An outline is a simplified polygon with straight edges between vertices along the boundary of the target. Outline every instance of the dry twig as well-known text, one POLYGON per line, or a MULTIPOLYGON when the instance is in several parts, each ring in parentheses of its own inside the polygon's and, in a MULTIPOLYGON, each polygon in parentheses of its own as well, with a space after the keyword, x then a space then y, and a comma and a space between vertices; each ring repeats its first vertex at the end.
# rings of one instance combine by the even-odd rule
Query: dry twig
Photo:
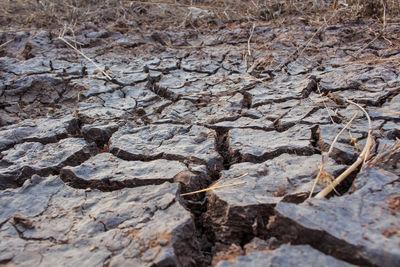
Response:
POLYGON ((79 54, 92 63, 105 77, 111 81, 112 79, 112 77, 107 74, 103 69, 91 59, 78 49, 65 39, 65 38, 61 36, 57 37, 64 42, 70 47, 74 50, 79 54))
POLYGON ((14 38, 0 45, 0 48, 7 45, 7 44, 11 43, 14 39, 14 38))
POLYGON ((330 155, 332 153, 335 143, 337 142, 338 138, 344 131, 352 122, 356 117, 358 115, 358 111, 352 118, 343 128, 336 136, 333 141, 328 151, 325 155, 322 155, 322 161, 321 166, 316 178, 315 178, 309 197, 310 199, 315 189, 316 185, 320 179, 321 177, 325 172, 324 170, 325 166, 326 165, 330 155))
POLYGON ((244 63, 247 68, 247 56, 251 56, 251 49, 250 44, 252 36, 253 36, 254 30, 256 26, 255 22, 254 24, 253 22, 252 28, 250 32, 250 35, 247 42, 248 48, 247 54, 245 54, 244 59, 244 63))
POLYGON ((328 186, 317 194, 314 198, 323 198, 325 197, 339 184, 349 175, 361 164, 365 163, 365 162, 369 157, 370 150, 372 146, 373 141, 372 138, 372 123, 368 113, 367 113, 365 109, 358 104, 351 101, 347 99, 345 99, 345 101, 357 107, 364 113, 367 118, 369 127, 367 140, 363 150, 355 162, 339 176, 328 186))

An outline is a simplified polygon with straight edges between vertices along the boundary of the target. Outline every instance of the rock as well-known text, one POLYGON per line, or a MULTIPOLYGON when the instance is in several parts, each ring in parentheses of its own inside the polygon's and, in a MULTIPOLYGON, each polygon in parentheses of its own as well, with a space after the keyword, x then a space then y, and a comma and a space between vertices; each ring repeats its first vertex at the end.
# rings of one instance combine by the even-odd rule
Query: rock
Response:
POLYGON ((107 81, 97 79, 94 77, 86 77, 88 78, 83 78, 76 80, 71 80, 70 85, 76 89, 79 93, 79 97, 87 98, 104 93, 110 93, 114 91, 118 86, 107 81))
POLYGON ((135 85, 137 83, 143 82, 147 81, 148 77, 148 74, 146 73, 142 73, 138 72, 140 73, 123 73, 119 75, 116 79, 118 82, 119 83, 125 86, 131 85, 135 85))
MULTIPOLYGON (((335 144, 330 157, 336 160, 335 161, 340 163, 349 165, 356 160, 364 146, 361 141, 365 141, 367 134, 366 129, 368 132, 368 128, 363 128, 359 127, 357 128, 350 129, 350 135, 348 131, 346 131, 340 136, 335 144)), ((313 135, 315 139, 316 144, 322 151, 327 152, 329 149, 333 141, 342 129, 337 124, 333 125, 331 124, 329 125, 317 125, 312 128, 313 135)))
POLYGON ((147 162, 139 161, 127 161, 117 158, 113 154, 107 153, 101 153, 91 158, 80 165, 75 167, 64 167, 61 171, 60 176, 63 181, 75 188, 93 188, 105 191, 110 191, 125 188, 161 184, 165 182, 179 182, 186 183, 188 187, 194 188, 193 184, 198 188, 202 185, 206 187, 206 181, 200 181, 204 178, 205 172, 202 177, 198 177, 187 168, 184 164, 177 161, 172 161, 161 159, 147 162))
POLYGON ((86 75, 87 67, 85 63, 83 62, 78 63, 72 62, 67 62, 64 60, 52 59, 51 61, 52 71, 56 73, 57 77, 79 78, 81 78, 86 75))
POLYGON ((258 106, 270 103, 274 103, 283 102, 294 99, 299 99, 303 98, 303 93, 307 88, 310 82, 310 80, 304 75, 291 76, 281 75, 275 78, 272 82, 268 82, 257 85, 252 89, 248 90, 247 92, 252 95, 253 106, 258 106))
POLYGON ((275 209, 277 216, 269 227, 271 232, 285 242, 290 242, 294 244, 309 244, 321 251, 335 257, 357 265, 374 265, 397 266, 400 260, 400 254, 398 248, 400 239, 399 230, 399 221, 398 205, 394 204, 398 196, 398 189, 399 177, 388 172, 374 168, 365 168, 356 178, 354 193, 329 199, 313 199, 301 204, 296 204, 280 202, 275 209))
POLYGON ((391 120, 398 122, 400 121, 399 116, 399 114, 395 112, 400 110, 400 94, 398 94, 398 95, 394 97, 388 102, 382 105, 381 109, 378 109, 378 112, 374 112, 373 115, 370 116, 374 118, 374 119, 378 119, 391 120))
POLYGON ((176 199, 178 185, 167 183, 155 186, 148 186, 135 189, 125 189, 107 193, 95 190, 87 191, 68 187, 56 176, 44 178, 34 176, 32 180, 26 182, 21 188, 5 190, 0 196, 2 207, 0 214, 1 227, 0 236, 0 253, 2 261, 12 265, 24 265, 28 264, 48 266, 62 262, 67 265, 81 264, 91 266, 107 264, 111 266, 121 265, 162 266, 169 263, 181 266, 192 266, 199 259, 197 243, 193 238, 194 226, 190 213, 183 208, 176 199))
POLYGON ((100 121, 109 121, 113 122, 125 117, 126 111, 116 108, 105 107, 103 101, 97 97, 92 97, 83 102, 79 103, 77 106, 77 114, 79 119, 85 123, 92 123, 100 121))
POLYGON ((172 57, 167 57, 160 60, 154 60, 147 63, 147 67, 151 70, 155 71, 159 71, 163 73, 168 73, 174 70, 178 69, 179 63, 180 62, 176 59, 172 57))
POLYGON ((133 98, 137 102, 137 106, 142 108, 148 106, 154 102, 159 100, 159 96, 158 96, 153 92, 147 88, 145 84, 137 84, 133 86, 126 86, 121 90, 125 95, 125 97, 129 97, 133 98))
MULTIPOLYGON (((13 73, 18 76, 27 76, 37 74, 42 74, 50 71, 49 61, 47 57, 35 57, 27 60, 23 63, 15 58, 7 57, 1 57, 0 60, 0 65, 2 68, 6 68, 13 73)), ((7 81, 8 84, 12 81, 7 81)))
POLYGON ((311 65, 309 60, 301 57, 296 60, 292 62, 290 62, 287 66, 287 70, 290 75, 296 75, 309 73, 312 68, 316 66, 313 66, 311 65))
MULTIPOLYGON (((224 62, 223 61, 222 67, 227 70, 234 73, 245 73, 246 71, 246 67, 244 64, 243 60, 242 55, 235 53, 231 53, 227 55, 224 62)), ((239 36, 238 36, 239 38, 241 37, 239 36)))
POLYGON ((273 251, 268 250, 264 252, 256 252, 232 259, 229 261, 223 261, 216 265, 217 267, 240 266, 246 267, 267 266, 293 266, 298 265, 301 261, 301 265, 316 266, 334 266, 338 267, 343 266, 354 266, 329 256, 324 254, 314 249, 308 245, 298 246, 293 246, 285 245, 273 251))
POLYGON ((45 176, 52 174, 58 173, 62 167, 69 165, 74 166, 78 165, 89 158, 91 156, 97 153, 97 147, 86 143, 85 139, 75 138, 68 138, 60 140, 58 143, 52 143, 44 145, 37 142, 27 142, 16 145, 11 149, 1 152, 1 157, 0 166, 5 167, 0 170, 0 189, 11 187, 20 186, 25 180, 30 178, 34 174, 45 176))
MULTIPOLYGON (((224 118, 228 120, 217 120, 216 119, 217 123, 213 124, 218 127, 229 128, 229 129, 238 128, 246 128, 260 130, 267 131, 271 131, 275 130, 275 128, 272 122, 263 118, 256 119, 252 119, 252 118, 242 116, 237 118, 232 116, 233 121, 232 119, 231 121, 229 117, 224 118)), ((215 121, 210 121, 213 122, 215 121)))
POLYGON ((170 105, 164 109, 161 115, 161 119, 167 119, 173 122, 182 122, 209 125, 217 125, 221 122, 231 122, 240 118, 240 114, 244 103, 244 99, 242 94, 238 93, 233 96, 220 97, 217 101, 212 101, 209 103, 204 103, 205 107, 200 107, 203 106, 202 101, 206 102, 206 99, 199 99, 199 103, 194 103, 188 100, 180 100, 170 105))
POLYGON ((243 255, 243 251, 241 247, 240 246, 235 244, 231 244, 230 246, 226 245, 221 245, 217 243, 216 243, 215 247, 219 250, 214 256, 211 264, 212 266, 216 266, 218 262, 226 260, 231 260, 238 257, 243 255))
POLYGON ((182 61, 181 65, 184 71, 193 72, 204 73, 211 74, 215 74, 219 68, 218 64, 217 63, 210 60, 205 60, 199 61, 199 59, 197 58, 187 58, 182 61))
POLYGON ((314 109, 311 109, 309 113, 301 119, 301 123, 310 125, 314 125, 331 124, 332 122, 339 123, 343 122, 343 120, 336 115, 334 113, 330 108, 329 113, 326 108, 322 106, 323 107, 314 107, 314 109))
MULTIPOLYGON (((0 105, 8 105, 14 103, 19 103, 21 109, 25 110, 29 108, 31 104, 36 103, 47 105, 54 103, 60 100, 61 96, 60 95, 64 92, 65 88, 63 80, 53 75, 47 74, 42 74, 40 75, 24 76, 20 77, 16 76, 7 84, 7 87, 3 94, 0 98, 0 105)), ((32 113, 33 110, 29 111, 25 111, 25 113, 32 113)))
POLYGON ((61 139, 65 138, 70 135, 76 134, 79 130, 78 123, 74 117, 70 116, 66 116, 60 119, 44 118, 32 120, 25 120, 20 123, 0 128, 0 152, 11 147, 16 144, 24 142, 39 142, 43 144, 54 143, 61 139))
POLYGON ((300 100, 296 100, 292 99, 294 100, 290 100, 280 103, 272 103, 255 106, 254 110, 266 119, 270 120, 271 121, 277 121, 285 115, 293 107, 300 105, 300 100))
MULTIPOLYGON (((213 230, 217 241, 226 243, 231 242, 238 244, 243 243, 247 236, 267 236, 268 232, 265 227, 268 222, 269 217, 274 214, 273 209, 275 205, 281 201, 301 202, 307 198, 318 173, 321 162, 321 155, 301 156, 283 154, 275 158, 258 164, 246 162, 232 165, 229 170, 222 171, 221 177, 215 185, 234 184, 240 182, 246 183, 226 188, 216 189, 207 193, 208 204, 208 209, 205 215, 205 223, 213 230), (235 178, 243 177, 239 179, 235 178)), ((333 175, 344 169, 346 166, 335 165, 330 162, 326 167, 325 171, 333 175)), ((320 190, 320 186, 316 186, 316 192, 320 190)))
POLYGON ((110 138, 114 132, 118 130, 119 126, 118 124, 114 123, 110 123, 98 122, 100 123, 96 123, 83 126, 81 131, 83 136, 85 140, 89 143, 95 142, 98 145, 96 146, 103 147, 104 149, 104 145, 107 144, 110 138))
MULTIPOLYGON (((172 99, 176 99, 184 93, 183 88, 192 82, 199 80, 205 77, 207 74, 192 72, 187 72, 180 70, 176 70, 169 72, 167 75, 163 75, 160 80, 157 84, 157 91, 163 92, 165 91, 164 95, 172 99)), ((161 94, 156 92, 159 96, 161 94)))
POLYGON ((83 101, 78 104, 78 114, 81 119, 87 123, 91 123, 95 121, 116 121, 121 119, 130 120, 137 115, 141 117, 146 114, 145 107, 149 114, 149 115, 157 111, 160 105, 165 105, 171 103, 166 100, 160 100, 160 97, 153 92, 146 88, 145 84, 138 84, 134 86, 127 86, 120 90, 116 90, 112 93, 103 93, 97 96, 93 96, 83 101), (138 114, 144 111, 144 114, 138 114))
POLYGON ((307 118, 311 114, 317 110, 318 109, 310 105, 306 105, 302 103, 299 104, 301 105, 297 105, 290 108, 283 116, 280 120, 281 127, 285 128, 290 127, 298 123, 304 119, 302 118, 307 118))
POLYGON ((326 92, 331 91, 343 91, 347 89, 358 89, 361 85, 354 73, 355 71, 354 66, 348 65, 350 66, 345 66, 339 70, 335 68, 329 68, 325 71, 319 76, 320 80, 321 90, 325 90, 326 92))
POLYGON ((155 125, 136 128, 128 126, 121 129, 114 134, 110 140, 110 152, 119 157, 128 160, 144 160, 163 159, 185 161, 191 162, 207 166, 210 171, 221 170, 222 163, 222 159, 215 149, 215 142, 214 138, 215 132, 204 127, 193 125, 193 126, 165 124, 155 125))
POLYGON ((120 38, 115 41, 115 44, 126 48, 133 48, 144 44, 147 42, 142 38, 133 36, 130 36, 126 37, 120 38))
POLYGON ((261 162, 272 158, 284 153, 287 153, 301 155, 311 155, 314 153, 314 149, 310 143, 311 132, 308 126, 294 126, 288 130, 280 133, 273 131, 268 131, 249 129, 233 129, 229 131, 230 141, 230 150, 232 154, 238 154, 240 161, 261 162), (286 140, 292 140, 289 142, 286 140))
POLYGON ((248 243, 244 246, 245 252, 247 254, 254 253, 252 252, 264 251, 273 250, 277 249, 280 245, 280 242, 274 237, 272 237, 267 240, 265 240, 255 237, 248 243))

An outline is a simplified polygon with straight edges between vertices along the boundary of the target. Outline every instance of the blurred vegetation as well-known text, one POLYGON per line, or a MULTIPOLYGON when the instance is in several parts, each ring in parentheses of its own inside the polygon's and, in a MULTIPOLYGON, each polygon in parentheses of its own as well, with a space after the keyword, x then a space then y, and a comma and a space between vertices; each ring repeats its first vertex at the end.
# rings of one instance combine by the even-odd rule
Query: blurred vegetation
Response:
POLYGON ((198 27, 211 24, 220 26, 224 23, 240 21, 269 21, 292 16, 298 16, 321 17, 338 10, 344 10, 343 19, 352 20, 360 18, 382 20, 399 17, 400 0, 270 0, 152 0, 144 1, 90 0, 0 0, 0 25, 4 28, 16 27, 21 28, 59 28, 66 25, 73 26, 80 25, 88 22, 92 22, 98 25, 118 25, 132 27, 154 27, 185 26, 198 27))

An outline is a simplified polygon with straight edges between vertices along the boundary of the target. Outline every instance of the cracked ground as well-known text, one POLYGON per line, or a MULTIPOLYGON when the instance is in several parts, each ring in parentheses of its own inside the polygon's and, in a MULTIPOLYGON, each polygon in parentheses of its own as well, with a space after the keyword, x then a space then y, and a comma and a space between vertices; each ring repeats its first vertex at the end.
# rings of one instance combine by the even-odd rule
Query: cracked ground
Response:
POLYGON ((101 69, 77 53, 55 34, 48 30, 1 32, 0 54, 0 266, 77 266, 292 266, 300 263, 316 266, 400 266, 400 223, 399 150, 391 155, 390 159, 356 169, 327 199, 307 199, 319 170, 322 154, 326 152, 341 129, 356 114, 350 126, 338 139, 325 169, 327 179, 317 184, 315 194, 356 161, 367 140, 368 124, 364 115, 342 99, 352 100, 366 109, 372 120, 374 144, 371 155, 395 145, 400 135, 400 115, 399 23, 387 24, 386 38, 372 34, 382 25, 367 23, 335 23, 317 28, 300 19, 294 19, 285 25, 265 24, 234 24, 218 30, 186 30, 158 32, 136 30, 127 34, 89 24, 62 36, 97 64, 101 69), (234 185, 187 196, 179 196, 208 186, 234 185))

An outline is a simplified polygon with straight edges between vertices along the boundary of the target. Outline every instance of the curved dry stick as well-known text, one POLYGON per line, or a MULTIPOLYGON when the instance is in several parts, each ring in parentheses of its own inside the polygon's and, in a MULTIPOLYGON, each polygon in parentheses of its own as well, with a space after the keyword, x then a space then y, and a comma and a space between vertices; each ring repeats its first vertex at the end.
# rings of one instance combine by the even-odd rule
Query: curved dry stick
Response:
POLYGON ((356 117, 358 115, 358 111, 352 118, 342 129, 336 136, 331 144, 331 145, 328 151, 325 155, 322 155, 322 161, 321 166, 316 178, 315 178, 309 197, 310 199, 315 189, 317 183, 320 178, 321 174, 324 172, 325 164, 328 160, 329 157, 333 150, 335 142, 336 143, 338 139, 338 138, 344 131, 352 122, 356 117))
POLYGON ((354 103, 354 102, 347 99, 345 99, 345 101, 359 108, 366 116, 368 121, 369 127, 367 141, 365 145, 363 150, 355 162, 339 176, 328 186, 318 193, 315 197, 316 198, 323 198, 325 197, 339 184, 358 167, 360 164, 365 163, 366 159, 368 159, 370 151, 372 144, 372 123, 370 117, 364 108, 359 105, 360 104, 354 103))

